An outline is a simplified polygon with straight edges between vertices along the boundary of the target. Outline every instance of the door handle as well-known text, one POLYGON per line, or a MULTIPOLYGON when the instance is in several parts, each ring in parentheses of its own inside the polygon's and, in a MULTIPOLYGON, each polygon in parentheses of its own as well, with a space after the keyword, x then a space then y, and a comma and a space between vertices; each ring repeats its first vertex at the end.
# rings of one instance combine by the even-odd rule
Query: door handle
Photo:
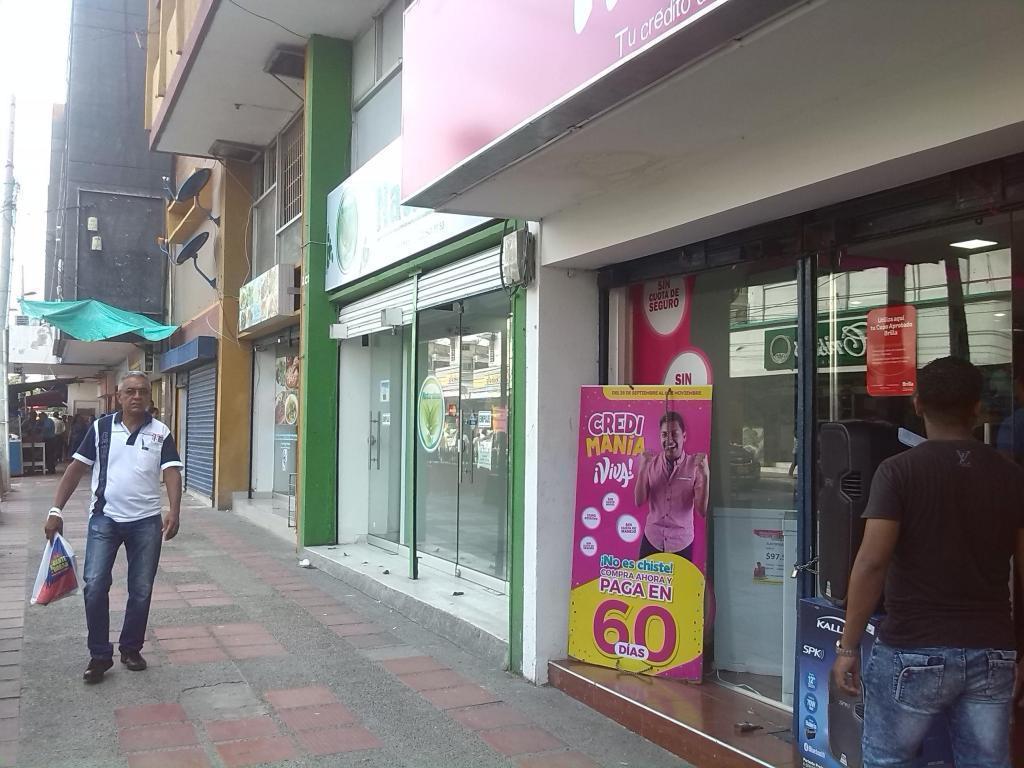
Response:
POLYGON ((376 441, 373 432, 374 423, 373 412, 369 411, 369 432, 367 440, 368 442, 368 471, 373 469, 374 452, 373 449, 376 441))
POLYGON ((376 424, 377 430, 377 434, 375 442, 376 446, 376 460, 377 470, 379 471, 381 466, 380 462, 381 454, 381 424, 382 420, 380 411, 378 411, 376 424))

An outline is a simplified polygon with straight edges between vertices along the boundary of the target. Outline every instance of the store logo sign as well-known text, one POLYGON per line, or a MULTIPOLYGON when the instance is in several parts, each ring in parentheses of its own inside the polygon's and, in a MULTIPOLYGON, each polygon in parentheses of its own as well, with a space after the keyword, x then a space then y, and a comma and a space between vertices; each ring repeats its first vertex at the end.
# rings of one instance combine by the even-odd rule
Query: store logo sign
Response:
POLYGON ((802 648, 802 653, 811 657, 823 660, 824 658, 824 650, 807 644, 804 644, 802 648))
POLYGON ((445 413, 445 405, 443 391, 440 381, 435 376, 427 376, 420 388, 417 400, 417 434, 421 445, 425 451, 431 453, 437 450, 440 444, 444 429, 445 413))
MULTIPOLYGON (((581 34, 586 27, 590 19, 592 13, 595 0, 573 0, 574 10, 574 27, 576 34, 581 34)), ((608 11, 612 11, 617 4, 618 0, 605 0, 605 4, 608 11)))
POLYGON ((826 630, 838 634, 842 634, 844 628, 845 622, 843 618, 832 616, 819 617, 816 621, 816 628, 826 630))
MULTIPOLYGON (((831 322, 822 322, 817 324, 816 347, 817 363, 819 367, 830 367, 833 363, 838 367, 865 366, 867 346, 867 322, 863 317, 839 319, 834 328, 831 322)), ((797 327, 785 327, 766 330, 764 338, 764 366, 767 371, 795 370, 798 364, 797 327)))

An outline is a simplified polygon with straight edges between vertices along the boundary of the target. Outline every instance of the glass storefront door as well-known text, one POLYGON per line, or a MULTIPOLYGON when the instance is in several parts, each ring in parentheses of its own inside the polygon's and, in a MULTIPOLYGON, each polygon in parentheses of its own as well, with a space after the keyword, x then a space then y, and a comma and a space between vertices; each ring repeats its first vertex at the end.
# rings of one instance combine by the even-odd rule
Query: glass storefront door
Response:
POLYGON ((399 328, 392 332, 373 333, 369 338, 370 359, 367 460, 369 476, 368 489, 368 537, 371 543, 375 537, 379 543, 398 545, 401 531, 402 489, 403 361, 404 328, 399 328))
POLYGON ((510 303, 504 292, 476 297, 419 313, 416 434, 416 492, 417 542, 419 553, 454 565, 456 573, 471 572, 502 582, 506 580, 509 387, 511 372, 509 348, 510 303))

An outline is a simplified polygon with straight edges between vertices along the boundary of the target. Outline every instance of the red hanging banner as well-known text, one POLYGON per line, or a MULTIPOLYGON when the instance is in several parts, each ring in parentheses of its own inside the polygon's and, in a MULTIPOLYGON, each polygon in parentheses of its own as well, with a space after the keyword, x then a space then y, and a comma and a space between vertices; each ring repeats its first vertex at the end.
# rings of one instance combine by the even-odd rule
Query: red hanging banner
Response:
POLYGON ((875 397, 908 396, 914 393, 916 386, 917 360, 916 333, 916 308, 911 305, 901 305, 871 310, 867 316, 866 382, 868 394, 875 397))

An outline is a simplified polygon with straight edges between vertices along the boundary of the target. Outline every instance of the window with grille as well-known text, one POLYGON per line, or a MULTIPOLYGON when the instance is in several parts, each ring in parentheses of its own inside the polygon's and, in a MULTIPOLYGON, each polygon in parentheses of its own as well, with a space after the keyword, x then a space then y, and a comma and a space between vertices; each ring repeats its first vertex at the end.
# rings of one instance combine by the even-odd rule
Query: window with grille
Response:
POLYGON ((281 208, 280 226, 284 225, 302 213, 303 161, 303 145, 304 139, 302 114, 301 113, 281 135, 278 144, 280 155, 280 174, 279 197, 281 208))

